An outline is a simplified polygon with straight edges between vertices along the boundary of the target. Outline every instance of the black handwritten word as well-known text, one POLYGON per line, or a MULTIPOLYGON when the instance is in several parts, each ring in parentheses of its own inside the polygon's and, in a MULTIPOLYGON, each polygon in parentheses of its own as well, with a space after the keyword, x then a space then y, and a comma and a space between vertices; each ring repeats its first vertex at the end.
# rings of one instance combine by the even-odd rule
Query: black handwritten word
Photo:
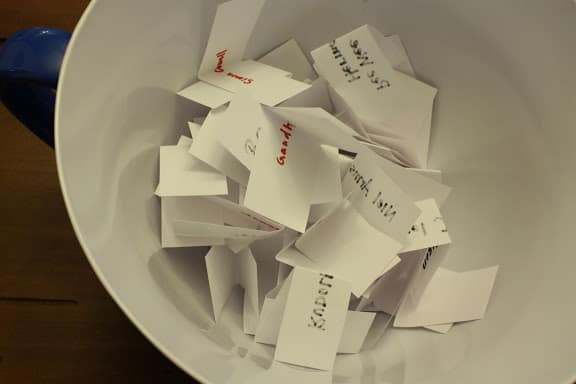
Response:
POLYGON ((422 266, 423 271, 424 270, 427 268, 428 262, 430 258, 438 247, 439 246, 433 246, 435 247, 428 248, 426 252, 422 266))
MULTIPOLYGON (((350 46, 352 50, 355 55, 356 59, 360 61, 359 65, 362 67, 369 65, 374 64, 374 61, 371 61, 369 57, 367 52, 361 48, 358 40, 350 40, 350 46)), ((380 90, 391 86, 389 80, 381 79, 376 76, 376 72, 373 70, 367 71, 367 76, 372 84, 379 85, 375 90, 380 90)))
POLYGON ((349 169, 349 173, 352 174, 353 180, 360 186, 360 190, 364 192, 365 193, 365 197, 368 197, 369 191, 369 187, 373 180, 371 177, 369 180, 366 180, 362 174, 357 170, 354 164, 352 164, 349 169))
POLYGON ((245 151, 253 156, 255 156, 256 150, 256 142, 259 138, 261 129, 261 127, 258 127, 255 135, 257 139, 253 140, 254 139, 250 138, 245 141, 245 151))
POLYGON ((392 203, 387 202, 381 197, 383 193, 379 191, 377 195, 371 203, 380 211, 384 218, 388 218, 388 222, 391 222, 397 214, 397 211, 392 203))
POLYGON ((333 55, 335 59, 342 59, 338 63, 345 76, 348 78, 348 82, 351 83, 362 78, 358 75, 359 69, 353 69, 348 63, 346 59, 343 55, 341 51, 336 44, 334 39, 329 45, 331 49, 333 55))
POLYGON ((374 61, 370 61, 368 54, 366 51, 359 47, 359 41, 357 40, 351 40, 350 42, 350 46, 352 49, 356 57, 356 59, 360 61, 359 66, 363 67, 367 65, 374 64, 374 61))
MULTIPOLYGON (((354 68, 348 61, 334 39, 329 45, 334 58, 338 60, 338 64, 350 84, 351 83, 362 78, 358 68, 354 68)), ((365 68, 375 63, 371 60, 367 51, 360 47, 360 42, 357 40, 350 40, 349 45, 360 67, 365 68)), ((390 87, 391 83, 387 79, 383 79, 377 75, 376 70, 367 70, 366 75, 370 83, 375 85, 377 90, 381 90, 390 87)))
MULTIPOLYGON (((380 191, 373 200, 372 203, 376 208, 383 216, 383 217, 388 219, 388 222, 392 222, 392 221, 398 212, 393 204, 384 200, 382 191, 380 191)), ((369 193, 370 193, 369 188, 373 180, 371 177, 368 181, 357 169, 354 164, 350 164, 349 173, 352 175, 353 179, 360 188, 360 191, 364 192, 364 197, 368 197, 369 193)))
POLYGON ((391 86, 391 84, 388 80, 382 79, 381 81, 379 77, 376 77, 376 73, 372 70, 367 73, 368 78, 369 78, 371 83, 373 84, 377 84, 378 86, 375 90, 380 90, 391 86))
POLYGON ((216 55, 217 59, 217 64, 214 71, 215 72, 219 73, 224 71, 223 65, 225 56, 227 52, 227 49, 217 53, 216 55))
POLYGON ((415 233, 421 231, 424 236, 428 235, 427 234, 427 231, 424 222, 421 222, 420 225, 415 224, 413 225, 412 226, 408 233, 409 234, 415 233))
POLYGON ((327 306, 327 297, 329 293, 329 288, 333 288, 331 282, 334 278, 333 276, 325 274, 320 274, 319 286, 316 297, 314 301, 314 305, 312 313, 308 327, 314 328, 318 329, 322 331, 326 331, 326 322, 325 313, 327 306))
POLYGON ((289 141, 292 135, 293 125, 289 122, 285 122, 280 129, 284 136, 284 139, 281 144, 281 155, 276 158, 277 162, 280 166, 284 166, 286 161, 287 152, 287 148, 289 143, 289 141))

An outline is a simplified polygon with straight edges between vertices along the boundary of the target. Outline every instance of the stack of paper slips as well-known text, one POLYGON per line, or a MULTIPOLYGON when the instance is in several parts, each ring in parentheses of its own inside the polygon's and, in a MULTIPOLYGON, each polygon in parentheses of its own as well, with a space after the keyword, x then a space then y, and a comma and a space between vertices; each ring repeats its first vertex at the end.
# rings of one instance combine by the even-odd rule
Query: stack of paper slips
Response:
POLYGON ((458 273, 442 267, 451 241, 441 210, 451 190, 441 182, 441 172, 426 169, 432 110, 436 89, 415 79, 414 72, 399 36, 385 36, 365 25, 312 51, 313 65, 294 40, 290 40, 257 60, 245 59, 245 50, 265 0, 235 0, 219 5, 198 75, 199 80, 178 94, 211 109, 208 114, 189 123, 190 137, 181 137, 176 145, 160 147, 160 176, 156 193, 161 199, 162 247, 211 246, 205 257, 214 321, 219 322, 234 288, 240 285, 244 292, 242 329, 259 343, 276 345, 275 361, 330 371, 338 353, 355 353, 376 342, 391 323, 396 327, 423 327, 445 334, 454 323, 479 319, 484 315, 498 267, 458 273))

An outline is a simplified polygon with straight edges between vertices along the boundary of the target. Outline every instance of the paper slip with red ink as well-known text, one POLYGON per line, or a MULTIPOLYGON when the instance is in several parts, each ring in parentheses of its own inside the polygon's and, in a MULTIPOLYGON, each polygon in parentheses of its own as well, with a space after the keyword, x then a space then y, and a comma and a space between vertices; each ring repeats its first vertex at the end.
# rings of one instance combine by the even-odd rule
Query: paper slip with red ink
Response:
POLYGON ((336 201, 342 199, 338 147, 323 146, 322 143, 335 144, 341 143, 356 148, 362 148, 349 134, 343 124, 324 110, 317 108, 292 109, 288 108, 264 108, 247 94, 242 92, 235 95, 228 107, 211 111, 198 133, 190 150, 191 154, 242 184, 247 183, 246 192, 242 203, 248 208, 289 228, 303 232, 308 221, 310 205, 336 201), (244 181, 249 171, 249 181, 244 181))
POLYGON ((315 179, 319 160, 323 154, 319 144, 310 138, 300 126, 275 114, 265 111, 266 121, 260 134, 255 159, 255 164, 251 172, 247 187, 244 203, 246 207, 279 223, 298 232, 305 232, 310 206, 315 189, 315 179))
POLYGON ((180 95, 207 106, 211 108, 215 108, 231 100, 232 94, 244 90, 249 91, 256 100, 267 105, 276 105, 289 98, 309 88, 309 84, 289 78, 292 73, 268 65, 251 60, 244 60, 244 53, 266 0, 247 0, 245 1, 230 1, 219 5, 214 19, 207 46, 198 71, 198 77, 200 81, 181 91, 180 95))
MULTIPOLYGON (((228 107, 223 114, 223 118, 218 121, 219 126, 214 131, 215 137, 222 146, 248 169, 252 169, 258 145, 260 134, 267 119, 264 110, 274 114, 282 114, 279 109, 266 109, 247 91, 243 90, 233 96, 228 107)), ((321 115, 333 125, 338 125, 333 129, 347 130, 345 126, 328 113, 318 109, 301 108, 298 112, 308 114, 310 118, 321 115)), ((324 103, 321 96, 307 91, 301 94, 306 98, 300 101, 313 105, 324 103)), ((292 118, 294 114, 283 113, 287 121, 298 120, 292 118)), ((300 95, 290 100, 291 105, 298 103, 300 95)), ((310 131, 311 122, 307 122, 302 128, 310 131)), ((315 91, 315 87, 311 87, 310 91, 315 91)))

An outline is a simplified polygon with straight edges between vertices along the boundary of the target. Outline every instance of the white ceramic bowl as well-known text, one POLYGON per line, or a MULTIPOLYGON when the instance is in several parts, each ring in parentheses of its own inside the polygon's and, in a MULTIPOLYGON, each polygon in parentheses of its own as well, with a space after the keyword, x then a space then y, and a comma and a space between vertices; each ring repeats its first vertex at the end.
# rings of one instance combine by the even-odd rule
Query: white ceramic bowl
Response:
MULTIPOLYGON (((294 36, 307 51, 361 24, 370 23, 386 33, 400 33, 421 79, 439 87, 432 139, 430 166, 444 170, 446 182, 455 188, 444 212, 454 240, 449 262, 452 268, 465 269, 501 264, 500 274, 485 320, 457 326, 446 336, 424 331, 391 330, 376 350, 337 359, 333 382, 368 383, 571 383, 576 376, 576 332, 574 236, 576 212, 576 5, 568 0, 269 0, 248 51, 253 58, 294 36)), ((169 251, 159 248, 159 200, 152 194, 157 181, 158 145, 172 143, 200 111, 174 94, 193 81, 218 2, 207 0, 95 0, 91 4, 75 32, 63 66, 57 104, 56 141, 59 172, 65 199, 76 233, 92 265, 106 288, 141 331, 178 366, 202 381, 218 384, 233 380, 241 369, 255 373, 269 365, 270 350, 244 356, 249 338, 241 333, 239 326, 230 326, 228 343, 209 338, 200 330, 210 324, 210 305, 201 250, 187 249, 169 251)), ((321 380, 310 374, 310 383, 321 380)))

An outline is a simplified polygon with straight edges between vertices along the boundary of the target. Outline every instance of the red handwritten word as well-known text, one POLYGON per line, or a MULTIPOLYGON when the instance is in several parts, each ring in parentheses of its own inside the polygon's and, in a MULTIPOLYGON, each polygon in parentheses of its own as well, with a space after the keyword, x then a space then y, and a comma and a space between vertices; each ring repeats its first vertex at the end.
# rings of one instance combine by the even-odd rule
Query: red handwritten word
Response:
MULTIPOLYGON (((224 50, 216 54, 217 60, 217 64, 214 70, 214 72, 220 73, 224 72, 224 66, 223 68, 224 60, 225 56, 227 52, 227 49, 224 50)), ((226 75, 233 78, 237 79, 241 81, 245 84, 249 84, 253 83, 254 80, 250 78, 242 76, 236 74, 231 72, 227 72, 226 75)))
POLYGON ((225 56, 227 52, 227 49, 224 50, 216 54, 218 61, 217 60, 217 65, 214 71, 219 73, 224 71, 223 67, 224 59, 225 56))
POLYGON ((281 156, 278 156, 276 160, 279 165, 282 166, 285 164, 286 160, 288 143, 292 135, 293 125, 289 122, 285 122, 280 129, 284 136, 284 139, 281 144, 281 156))
POLYGON ((251 84, 254 80, 250 78, 245 77, 235 74, 231 72, 229 72, 228 71, 227 76, 237 79, 241 81, 245 84, 251 84))

